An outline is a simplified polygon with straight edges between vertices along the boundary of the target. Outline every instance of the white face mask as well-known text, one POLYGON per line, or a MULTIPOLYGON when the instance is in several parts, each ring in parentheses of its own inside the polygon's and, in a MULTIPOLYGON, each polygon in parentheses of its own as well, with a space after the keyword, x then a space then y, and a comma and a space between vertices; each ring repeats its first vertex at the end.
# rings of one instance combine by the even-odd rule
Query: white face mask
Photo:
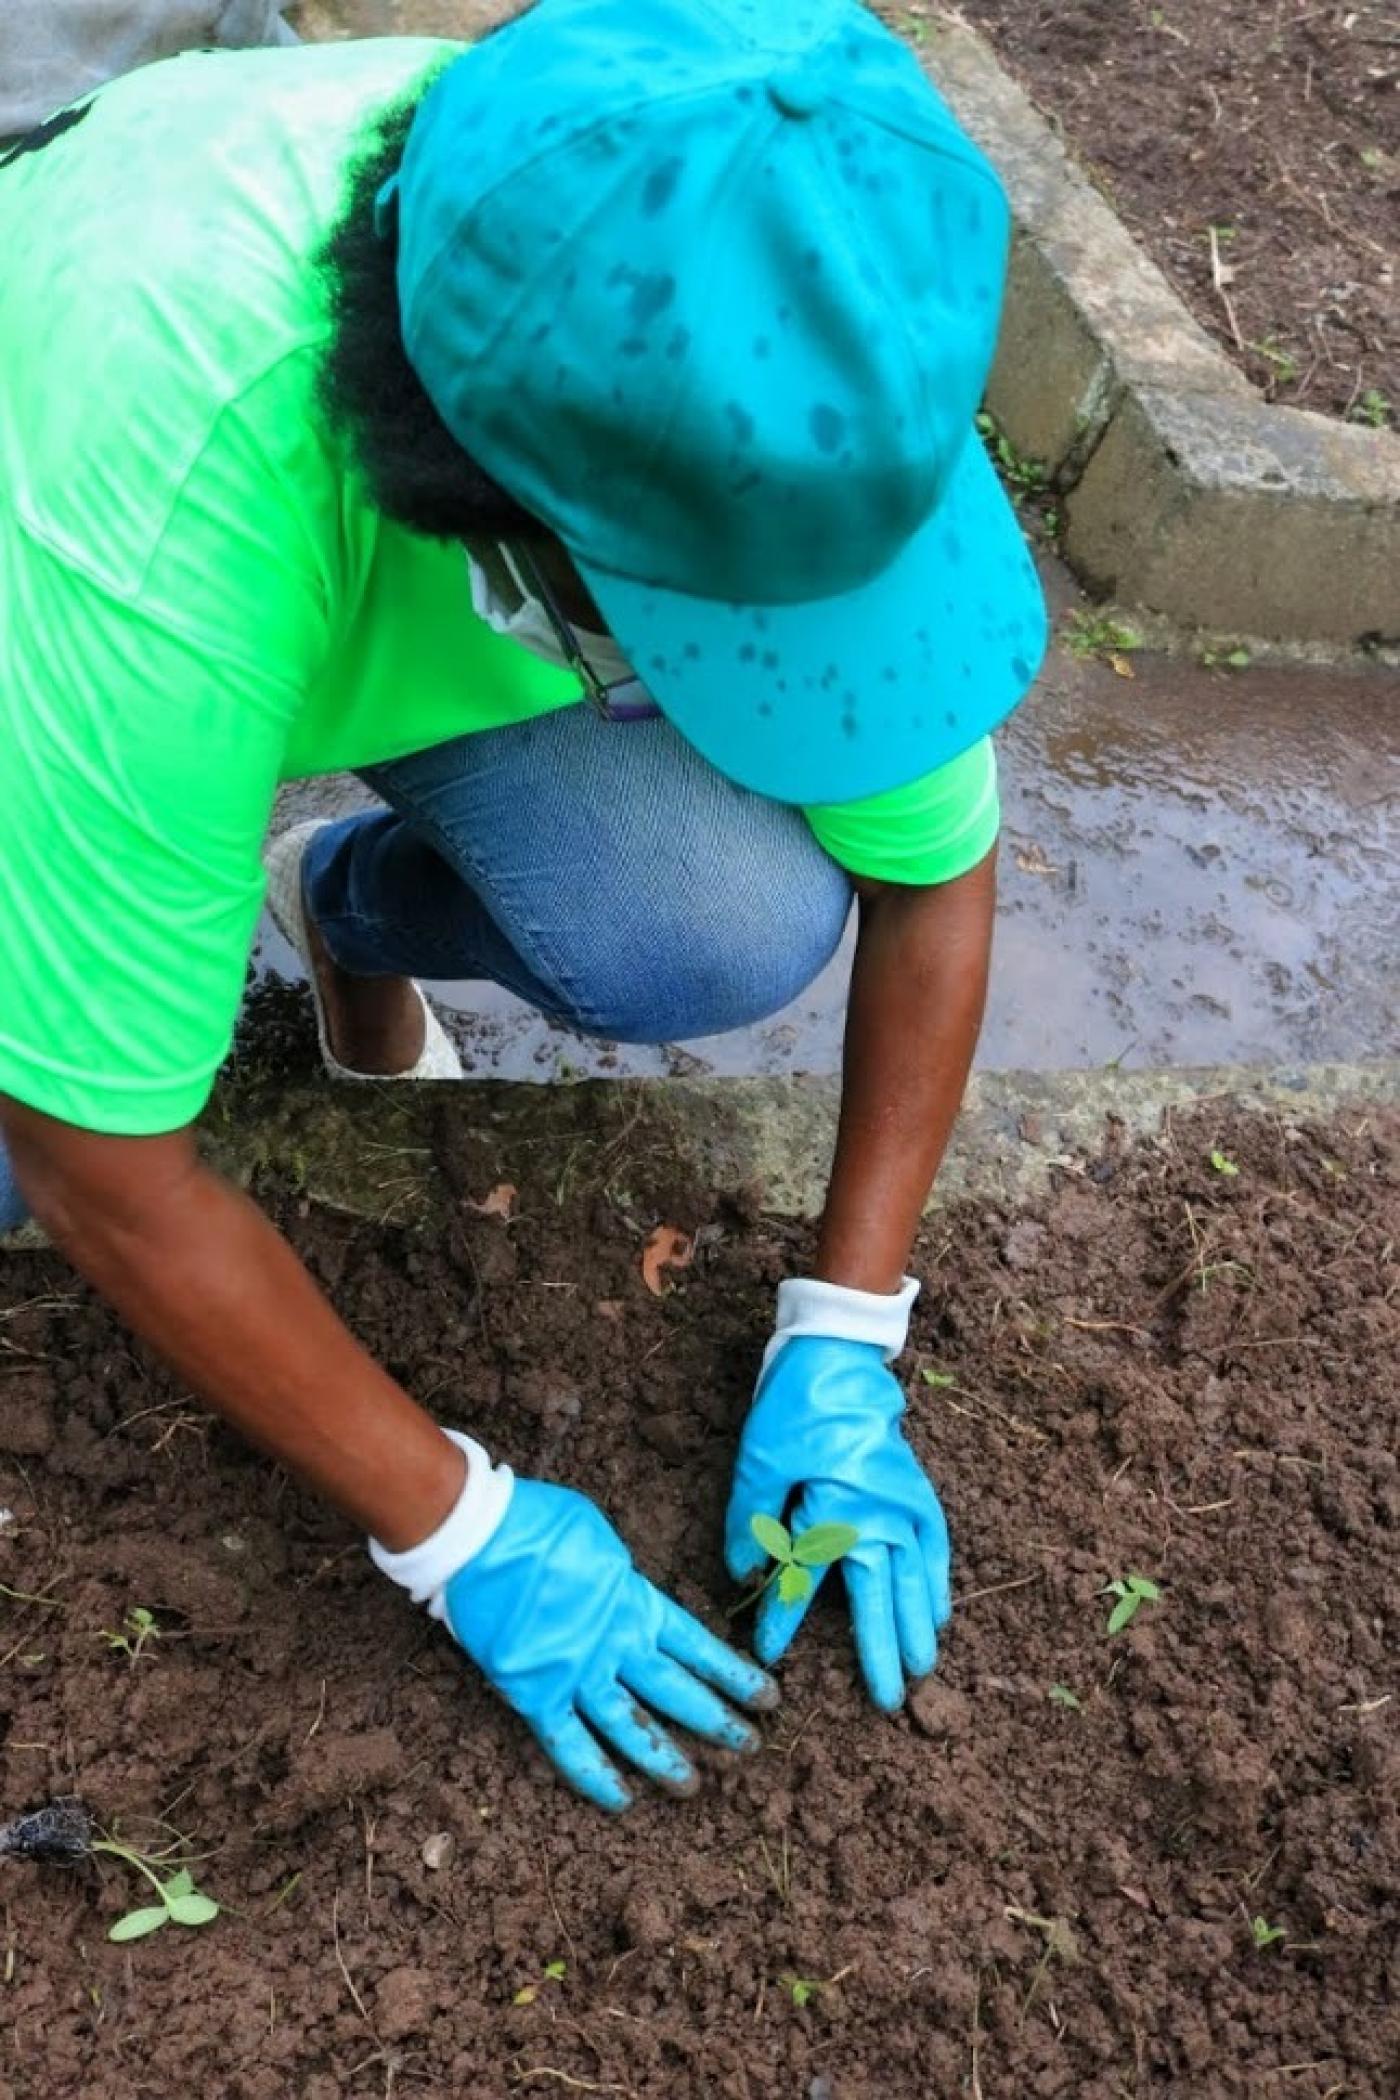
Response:
MULTIPOLYGON (((502 544, 498 551, 521 596, 521 604, 513 610, 504 603, 483 568, 468 554, 473 610, 497 633, 513 640, 546 662, 567 668, 567 660, 546 609, 524 581, 508 545, 502 544)), ((573 629, 587 662, 606 686, 632 678, 632 668, 610 635, 599 635, 579 627, 573 629)))

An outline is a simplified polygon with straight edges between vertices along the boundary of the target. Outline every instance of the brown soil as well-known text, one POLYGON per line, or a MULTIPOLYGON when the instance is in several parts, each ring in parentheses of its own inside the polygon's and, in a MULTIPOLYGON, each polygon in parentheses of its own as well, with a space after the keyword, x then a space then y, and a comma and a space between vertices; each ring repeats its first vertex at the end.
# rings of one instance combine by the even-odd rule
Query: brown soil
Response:
MULTIPOLYGON (((761 1752, 682 1806, 650 1799, 616 1823, 568 1797, 450 1645, 375 1575, 350 1531, 209 1421, 50 1255, 11 1255, 0 1273, 0 1580, 45 1602, 6 1601, 0 1672, 0 1797, 10 1813, 71 1789, 131 1835, 183 1832, 225 1917, 119 1948, 104 1929, 140 1892, 122 1870, 0 1863, 0 2097, 122 2100, 205 2091, 229 2100, 598 2092, 658 2100, 1143 2100, 1394 2099, 1400 2082, 1400 1707, 1394 1702, 1400 1488, 1394 1437, 1400 1118, 1374 1115, 1307 1130, 1201 1110, 1151 1146, 1113 1150, 1020 1216, 978 1206, 939 1217, 917 1259, 928 1280, 906 1366, 915 1438, 942 1483, 957 1543, 959 1606, 939 1676, 892 1722, 862 1703, 839 1608, 817 1609, 761 1752), (1162 1601, 1109 1641, 1103 1583, 1132 1570, 1159 1580, 1162 1601), (137 1603, 157 1611, 162 1635, 134 1666, 97 1638, 137 1603), (425 1841, 450 1836, 447 1864, 424 1865, 425 1841), (1284 1934, 1256 1952, 1252 1917, 1284 1934), (820 1986, 799 2008, 788 1977, 820 1986)), ((776 1280, 804 1255, 805 1235, 761 1218, 754 1200, 587 1186, 495 1155, 464 1098, 440 1132, 443 1171, 473 1199, 504 1179, 522 1184, 514 1220, 463 1215, 443 1245, 263 1192, 355 1328, 442 1417, 477 1426, 521 1468, 577 1482, 625 1525, 646 1568, 718 1624, 732 1597, 718 1554, 727 1469, 776 1280), (703 1230, 698 1260, 664 1301, 642 1288, 638 1252, 658 1217, 703 1230)))
MULTIPOLYGON (((1359 420, 1394 423, 1400 416, 1400 24, 1394 0, 1325 5, 1303 0, 959 0, 958 11, 984 32, 1039 105, 1053 118, 1127 224, 1178 288, 1199 320, 1274 399, 1359 420), (1223 288, 1213 282, 1210 227, 1218 229, 1223 288)), ((883 10, 916 37, 935 11, 930 0, 883 10)))

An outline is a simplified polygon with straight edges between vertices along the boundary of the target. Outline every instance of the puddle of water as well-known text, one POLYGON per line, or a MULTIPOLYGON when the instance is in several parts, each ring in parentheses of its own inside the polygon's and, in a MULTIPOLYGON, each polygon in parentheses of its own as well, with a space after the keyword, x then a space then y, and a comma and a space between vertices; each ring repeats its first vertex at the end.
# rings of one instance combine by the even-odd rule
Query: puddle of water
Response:
MULTIPOLYGON (((994 1069, 1346 1060, 1395 1053, 1400 1025, 1400 680, 1302 671, 1214 674, 1164 659, 1137 659, 1132 681, 1056 654, 1037 691, 1001 737, 1004 821, 997 957, 979 1063, 994 1069)), ((494 985, 435 985, 438 998, 463 1017, 470 1065, 481 1075, 548 1082, 582 1076, 733 1075, 838 1070, 852 931, 839 954, 798 1002, 764 1024, 723 1037, 661 1048, 599 1044, 550 1025, 494 985)), ((295 790, 295 814, 344 809, 357 790, 335 781, 295 790)), ((286 974, 293 968, 287 946, 267 928, 261 958, 286 974)))

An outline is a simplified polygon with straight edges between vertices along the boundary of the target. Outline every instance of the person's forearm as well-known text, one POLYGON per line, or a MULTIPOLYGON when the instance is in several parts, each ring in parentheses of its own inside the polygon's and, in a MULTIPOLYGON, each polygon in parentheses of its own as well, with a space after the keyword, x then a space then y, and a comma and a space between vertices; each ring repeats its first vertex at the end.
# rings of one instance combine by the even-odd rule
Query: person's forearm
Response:
POLYGON ((902 889, 886 885, 862 895, 860 929, 848 1008, 841 1115, 836 1154, 814 1269, 821 1279, 885 1294, 898 1289, 932 1182, 937 1174, 959 1109, 976 1044, 985 1000, 995 899, 995 855, 955 882, 931 889, 902 889))
POLYGON ((390 1548, 402 1551, 434 1531, 460 1495, 465 1465, 460 1451, 351 1336, 284 1239, 249 1200, 192 1159, 138 1200, 96 1202, 42 1164, 30 1172, 28 1192, 46 1226, 81 1273, 171 1364, 209 1406, 390 1548))

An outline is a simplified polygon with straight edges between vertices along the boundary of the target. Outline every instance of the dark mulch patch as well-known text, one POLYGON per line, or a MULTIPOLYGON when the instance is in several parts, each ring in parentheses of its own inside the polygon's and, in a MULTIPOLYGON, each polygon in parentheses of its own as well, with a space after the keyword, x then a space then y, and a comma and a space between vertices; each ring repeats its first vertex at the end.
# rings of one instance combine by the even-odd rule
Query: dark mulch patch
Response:
MULTIPOLYGON (((1044 111, 1054 118, 1103 191, 1206 328, 1274 400, 1381 425, 1400 420, 1400 15, 1393 0, 1319 6, 1315 0, 962 0, 958 11, 983 32, 1044 111), (1215 226, 1224 285, 1214 283, 1210 227, 1215 226)), ((925 0, 881 9, 916 40, 935 11, 925 0)))
MULTIPOLYGON (((0 1797, 9 1813, 72 1790, 129 1833, 183 1832, 225 1917, 120 1948, 103 1934, 141 1890, 122 1870, 0 1862, 0 2100, 120 2100, 208 2091, 228 2100, 594 2092, 658 2100, 1146 2100, 1393 2099, 1400 2086, 1400 1624, 1395 1396, 1400 1125, 1355 1113, 1319 1130, 1201 1110, 1153 1145, 1117 1149, 1019 1215, 973 1205, 939 1216, 916 1258, 927 1283, 905 1367, 914 1437, 943 1486, 956 1541, 958 1607, 939 1673, 896 1721, 875 1716, 855 1682, 843 1612, 821 1605, 789 1665, 764 1750, 681 1805, 649 1799, 614 1823, 567 1796, 453 1648, 374 1574, 350 1531, 212 1423, 50 1254, 9 1256, 0 1287, 0 1581, 43 1602, 0 1600, 0 1797), (1157 1579, 1162 1599, 1110 1641, 1102 1585, 1131 1571, 1157 1579), (98 1637, 142 1604, 163 1630, 134 1665, 98 1637), (448 1864, 425 1864, 425 1841, 447 1834, 448 1864), (1254 1917, 1281 1933, 1256 1951, 1254 1917)), ((444 1171, 468 1195, 519 1182, 513 1221, 464 1213, 439 1242, 266 1195, 354 1328, 444 1418, 473 1425, 520 1468, 577 1482, 624 1524, 644 1565, 717 1624, 733 1598, 719 1563, 720 1522, 735 1434, 778 1278, 804 1257, 805 1235, 755 1215, 753 1196, 635 1199, 496 1156, 463 1091, 440 1135, 444 1171), (639 1245, 657 1215, 709 1230, 672 1296, 652 1298, 638 1276, 639 1245)))

